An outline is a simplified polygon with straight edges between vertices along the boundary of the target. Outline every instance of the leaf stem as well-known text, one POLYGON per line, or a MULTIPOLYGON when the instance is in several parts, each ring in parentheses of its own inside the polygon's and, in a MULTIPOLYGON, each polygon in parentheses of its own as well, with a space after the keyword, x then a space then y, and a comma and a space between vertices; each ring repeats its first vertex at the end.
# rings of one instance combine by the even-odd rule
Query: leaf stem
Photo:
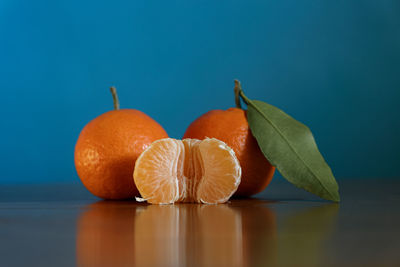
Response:
POLYGON ((113 99, 114 106, 114 110, 119 110, 120 108, 117 92, 116 88, 113 85, 110 89, 113 99))

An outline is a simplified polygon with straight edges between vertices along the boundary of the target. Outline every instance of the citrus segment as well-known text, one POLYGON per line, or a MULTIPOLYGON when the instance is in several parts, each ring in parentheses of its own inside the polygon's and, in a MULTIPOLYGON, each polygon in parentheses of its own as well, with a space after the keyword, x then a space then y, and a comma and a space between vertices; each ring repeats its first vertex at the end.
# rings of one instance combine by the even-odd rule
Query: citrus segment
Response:
POLYGON ((203 141, 192 139, 177 140, 175 139, 167 138, 156 141, 147 148, 136 161, 134 175, 134 181, 143 199, 155 204, 169 204, 177 202, 192 202, 213 204, 226 202, 239 186, 241 174, 241 170, 240 165, 233 151, 223 142, 213 138, 211 139, 207 138, 203 141))
POLYGON ((152 203, 162 203, 166 204, 175 202, 179 196, 179 186, 177 178, 181 175, 178 166, 182 169, 180 157, 184 156, 183 144, 173 139, 163 139, 156 141, 139 157, 135 166, 140 166, 134 171, 135 177, 140 177, 140 179, 135 179, 135 184, 140 189, 139 191, 146 200, 152 203))
POLYGON ((241 168, 232 149, 221 141, 216 142, 217 139, 208 139, 208 138, 199 143, 199 148, 202 161, 201 164, 204 170, 203 178, 198 188, 198 199, 204 203, 211 203, 226 202, 231 196, 231 194, 227 195, 227 191, 233 194, 239 186, 240 180, 236 178, 241 176, 241 168))

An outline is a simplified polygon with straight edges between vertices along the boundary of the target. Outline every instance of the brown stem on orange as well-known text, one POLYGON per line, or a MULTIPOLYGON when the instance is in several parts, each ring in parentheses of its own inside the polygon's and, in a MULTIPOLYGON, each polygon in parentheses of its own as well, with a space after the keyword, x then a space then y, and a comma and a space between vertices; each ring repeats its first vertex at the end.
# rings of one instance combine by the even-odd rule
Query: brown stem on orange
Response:
POLYGON ((235 98, 236 107, 242 109, 240 99, 241 86, 240 81, 236 80, 234 80, 235 86, 234 88, 235 98))
POLYGON ((119 102, 117 92, 115 87, 113 85, 110 89, 111 92, 113 97, 114 106, 114 110, 118 110, 120 109, 119 104, 119 102))

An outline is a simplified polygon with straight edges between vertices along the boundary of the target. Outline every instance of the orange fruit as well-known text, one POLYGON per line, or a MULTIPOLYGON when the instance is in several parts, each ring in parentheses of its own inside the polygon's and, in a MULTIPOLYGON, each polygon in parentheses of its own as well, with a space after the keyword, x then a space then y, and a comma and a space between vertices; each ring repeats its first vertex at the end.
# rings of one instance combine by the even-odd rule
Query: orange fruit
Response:
POLYGON ((75 147, 75 166, 79 177, 86 188, 94 195, 106 199, 125 199, 132 198, 139 194, 132 178, 135 162, 141 153, 154 141, 168 136, 164 129, 154 120, 147 115, 140 111, 132 109, 118 109, 118 102, 115 91, 114 96, 117 102, 115 106, 117 109, 105 113, 94 119, 85 126, 81 132, 75 147))
POLYGON ((178 202, 221 203, 226 202, 236 190, 240 182, 241 170, 240 165, 232 149, 220 140, 207 138, 202 141, 191 139, 179 140, 168 138, 157 141, 151 144, 140 156, 136 162, 134 173, 134 181, 143 199, 150 203, 161 204, 166 204, 178 202))
POLYGON ((240 163, 242 170, 241 182, 238 189, 235 194, 237 196, 250 196, 259 193, 265 189, 272 179, 275 169, 268 161, 262 153, 258 145, 256 140, 251 133, 246 116, 246 111, 238 108, 230 108, 227 110, 213 110, 206 113, 191 123, 184 134, 183 138, 193 138, 201 140, 208 137, 218 139, 224 142, 233 149, 240 163))

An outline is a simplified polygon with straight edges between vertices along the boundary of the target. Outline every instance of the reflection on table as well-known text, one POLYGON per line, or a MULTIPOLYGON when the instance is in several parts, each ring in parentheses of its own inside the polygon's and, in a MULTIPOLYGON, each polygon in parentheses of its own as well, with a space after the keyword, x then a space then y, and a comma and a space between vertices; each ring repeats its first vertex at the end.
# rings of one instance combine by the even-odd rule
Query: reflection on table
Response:
POLYGON ((318 255, 322 252, 318 249, 325 236, 331 234, 337 211, 337 205, 325 205, 295 212, 291 212, 277 228, 277 217, 267 201, 251 199, 247 200, 235 200, 228 204, 216 205, 183 204, 171 205, 142 205, 132 202, 118 202, 102 201, 89 205, 78 219, 77 236, 77 266, 217 266, 286 266, 297 263, 302 265, 313 266, 320 265, 318 255), (304 228, 309 228, 310 235, 305 238, 298 233, 304 233, 304 228))

